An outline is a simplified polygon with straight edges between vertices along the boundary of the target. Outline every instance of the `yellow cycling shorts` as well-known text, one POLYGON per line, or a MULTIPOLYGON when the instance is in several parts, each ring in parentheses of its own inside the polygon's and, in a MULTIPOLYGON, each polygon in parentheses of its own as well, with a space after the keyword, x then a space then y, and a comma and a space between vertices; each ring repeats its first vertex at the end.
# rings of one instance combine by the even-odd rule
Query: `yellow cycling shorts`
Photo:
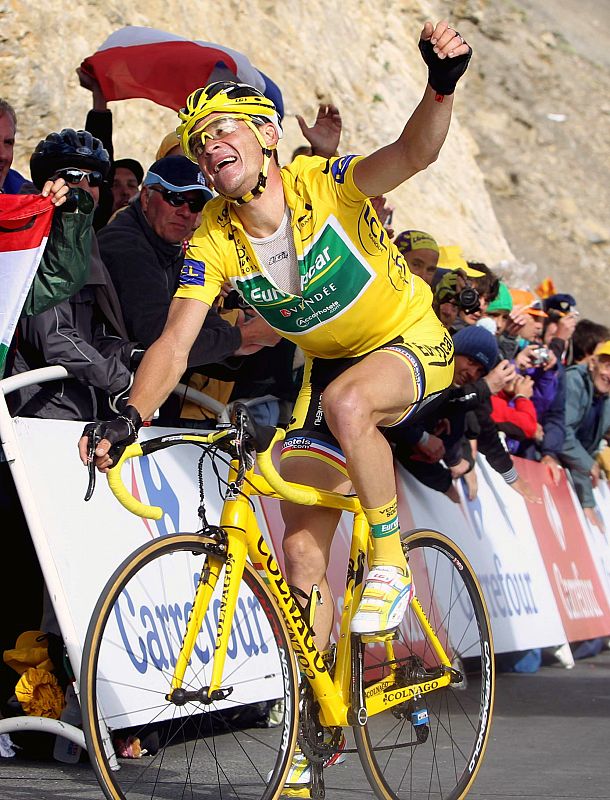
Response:
MULTIPOLYGON (((338 376, 369 354, 357 357, 332 359, 306 358, 303 381, 287 431, 280 459, 303 456, 316 458, 336 468, 346 475, 345 457, 337 441, 328 427, 323 413, 321 399, 324 389, 338 376)), ((393 354, 405 364, 411 373, 416 391, 416 399, 388 427, 392 427, 413 419, 430 406, 452 382, 454 367, 453 343, 450 335, 431 308, 426 315, 411 326, 400 336, 376 349, 393 354)))

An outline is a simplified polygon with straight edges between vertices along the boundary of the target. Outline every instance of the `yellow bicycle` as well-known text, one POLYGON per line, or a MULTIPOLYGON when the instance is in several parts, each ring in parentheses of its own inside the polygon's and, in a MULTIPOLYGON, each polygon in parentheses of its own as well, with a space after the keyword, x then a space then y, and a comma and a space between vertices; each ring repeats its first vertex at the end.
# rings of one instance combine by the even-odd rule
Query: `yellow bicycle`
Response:
MULTIPOLYGON (((323 765, 340 750, 342 730, 347 733, 346 763, 357 754, 375 795, 383 800, 426 798, 457 800, 466 796, 481 765, 491 726, 495 680, 491 627, 479 584, 464 554, 444 534, 426 530, 411 531, 403 539, 417 592, 396 634, 372 639, 350 634, 350 620, 360 598, 369 550, 369 527, 356 495, 345 496, 283 481, 273 465, 271 451, 285 431, 254 426, 245 407, 237 407, 234 423, 209 433, 181 432, 130 445, 108 477, 115 496, 134 514, 159 519, 163 510, 138 502, 120 481, 124 461, 175 445, 192 444, 203 450, 199 463, 201 531, 165 535, 141 546, 120 565, 107 583, 93 613, 83 650, 80 690, 84 730, 89 756, 103 791, 109 800, 230 800, 273 800, 281 796, 296 744, 312 763, 310 794, 316 800, 326 797, 323 765), (302 611, 258 525, 251 498, 258 495, 348 511, 354 518, 338 639, 329 652, 319 653, 314 643, 315 593, 302 611), (219 525, 207 523, 201 466, 204 458, 230 460, 219 525), (120 758, 126 746, 146 751, 140 758, 120 758), (247 714, 263 708, 271 710, 267 717, 247 714)), ((344 766, 333 767, 338 779, 344 766)))

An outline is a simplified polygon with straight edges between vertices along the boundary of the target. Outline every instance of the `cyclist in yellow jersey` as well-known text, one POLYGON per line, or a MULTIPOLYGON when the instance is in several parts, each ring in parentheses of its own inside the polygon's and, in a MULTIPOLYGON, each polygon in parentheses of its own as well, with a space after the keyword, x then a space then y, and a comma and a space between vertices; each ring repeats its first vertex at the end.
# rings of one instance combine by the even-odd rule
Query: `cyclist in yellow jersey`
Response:
MULTIPOLYGON (((448 132, 455 86, 467 66, 472 49, 446 21, 425 24, 418 45, 428 69, 428 83, 422 99, 397 140, 366 157, 350 155, 335 158, 303 157, 280 169, 274 152, 282 132, 274 104, 250 86, 220 81, 190 94, 177 131, 184 153, 198 165, 219 196, 205 206, 202 222, 187 252, 180 283, 162 335, 147 352, 136 375, 126 412, 115 420, 97 426, 96 466, 105 472, 123 447, 136 438, 138 429, 170 393, 185 370, 189 350, 225 280, 282 335, 297 343, 307 355, 305 377, 282 452, 282 473, 286 479, 340 492, 356 490, 370 524, 373 538, 373 561, 352 627, 353 633, 378 634, 397 628, 412 596, 411 579, 400 542, 392 452, 380 428, 398 424, 434 400, 451 382, 453 371, 452 339, 433 313, 430 288, 409 267, 382 227, 368 199, 386 193, 434 162, 448 132)), ((308 595, 314 584, 320 587, 323 602, 315 612, 318 646, 326 646, 332 625, 332 602, 325 576, 332 537, 338 521, 337 511, 284 504, 286 572, 291 583, 308 595)), ((88 428, 80 442, 81 458, 87 461, 88 428)))

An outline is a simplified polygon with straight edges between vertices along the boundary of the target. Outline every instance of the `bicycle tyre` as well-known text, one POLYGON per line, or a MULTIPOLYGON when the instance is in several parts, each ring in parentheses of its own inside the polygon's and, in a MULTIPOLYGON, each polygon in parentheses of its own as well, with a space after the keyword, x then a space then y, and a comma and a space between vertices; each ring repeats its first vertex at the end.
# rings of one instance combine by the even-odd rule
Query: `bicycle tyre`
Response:
MULTIPOLYGON (((223 703, 174 705, 165 698, 199 576, 204 567, 206 539, 195 534, 172 534, 144 544, 125 560, 108 580, 92 615, 83 649, 80 688, 84 731, 89 757, 103 792, 108 800, 147 800, 196 797, 202 800, 275 800, 279 795, 291 762, 298 728, 298 674, 286 626, 263 580, 248 562, 245 566, 238 603, 233 620, 222 686, 234 691, 223 703), (123 753, 135 738, 149 753, 140 757, 116 759, 116 752, 123 753), (275 723, 266 727, 260 698, 268 705, 277 697, 275 723)), ((209 684, 220 599, 214 594, 183 682, 184 689, 193 690, 209 684)))
MULTIPOLYGON (((383 800, 421 800, 432 797, 442 800, 460 800, 466 796, 480 768, 490 733, 494 699, 495 675, 491 626, 481 588, 472 568, 461 550, 445 535, 431 530, 415 530, 403 535, 403 544, 407 547, 417 596, 428 619, 452 662, 466 676, 463 681, 426 694, 418 702, 410 701, 369 718, 365 726, 353 728, 357 747, 364 771, 377 797, 383 800), (429 715, 428 731, 412 723, 411 714, 424 707, 429 715), (427 739, 418 743, 418 732, 427 739)), ((408 676, 409 669, 422 667, 432 671, 439 663, 428 642, 422 640, 422 631, 410 608, 399 629, 398 639, 394 643, 398 666, 404 668, 404 686, 417 681, 408 676)), ((365 649, 365 684, 386 675, 390 666, 384 664, 383 646, 367 645, 365 649)))

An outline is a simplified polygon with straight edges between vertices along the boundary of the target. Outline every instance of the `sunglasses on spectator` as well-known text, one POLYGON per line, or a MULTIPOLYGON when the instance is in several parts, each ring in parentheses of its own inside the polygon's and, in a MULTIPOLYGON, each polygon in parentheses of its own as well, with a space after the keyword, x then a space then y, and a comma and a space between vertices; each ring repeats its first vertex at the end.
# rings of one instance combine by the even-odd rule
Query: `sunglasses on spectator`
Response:
POLYGON ((101 172, 97 171, 85 172, 85 171, 73 168, 66 168, 58 170, 54 175, 53 178, 63 178, 67 184, 79 184, 85 178, 90 187, 99 187, 103 184, 104 178, 101 172))
POLYGON ((207 199, 203 192, 197 198, 187 198, 182 193, 169 190, 164 187, 149 186, 147 187, 153 191, 158 192, 162 197, 164 201, 173 207, 178 208, 186 204, 192 214, 202 211, 207 199))

